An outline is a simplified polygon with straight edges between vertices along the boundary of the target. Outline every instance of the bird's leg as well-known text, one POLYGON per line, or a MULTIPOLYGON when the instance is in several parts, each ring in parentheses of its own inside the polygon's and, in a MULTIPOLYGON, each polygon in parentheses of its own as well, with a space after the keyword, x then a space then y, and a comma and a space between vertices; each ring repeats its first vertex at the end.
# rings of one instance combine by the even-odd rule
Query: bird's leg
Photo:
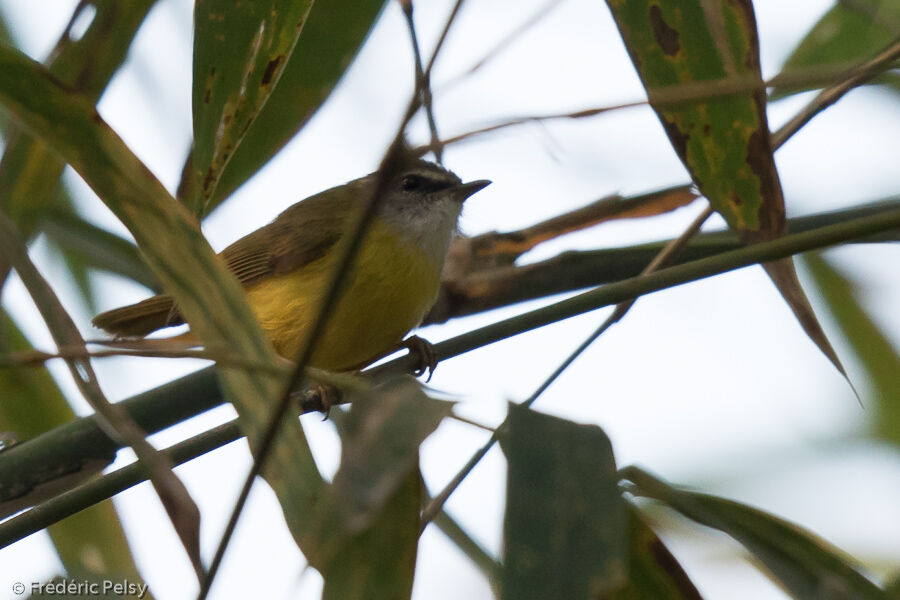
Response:
POLYGON ((301 414, 316 411, 323 413, 323 420, 327 420, 332 407, 340 404, 343 400, 343 394, 341 390, 333 385, 318 383, 314 383, 302 390, 292 393, 292 397, 294 401, 299 407, 301 414))
POLYGON ((418 355, 419 363, 413 372, 416 377, 421 376, 427 372, 428 376, 426 382, 430 381, 438 363, 433 346, 430 342, 416 335, 412 335, 401 342, 400 347, 408 349, 410 354, 414 354, 418 355))

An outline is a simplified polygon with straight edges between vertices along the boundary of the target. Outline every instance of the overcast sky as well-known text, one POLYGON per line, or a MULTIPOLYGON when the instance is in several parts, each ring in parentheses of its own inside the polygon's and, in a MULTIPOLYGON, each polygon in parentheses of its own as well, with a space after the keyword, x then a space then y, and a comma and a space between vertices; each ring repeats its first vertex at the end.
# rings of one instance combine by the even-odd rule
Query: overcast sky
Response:
MULTIPOLYGON (((841 377, 806 337, 758 266, 643 298, 629 316, 591 347, 536 404, 538 410, 602 426, 611 437, 619 464, 637 463, 672 480, 747 501, 806 526, 853 555, 885 564, 900 562, 900 459, 894 450, 851 440, 868 418, 841 377)), ((547 0, 468 1, 440 59, 434 76, 436 118, 441 134, 450 135, 502 118, 603 106, 642 98, 642 89, 603 1, 563 0, 545 19, 476 74, 446 86, 547 0)), ((469 234, 522 227, 614 192, 637 193, 688 181, 650 108, 638 108, 584 120, 520 127, 448 149, 444 161, 464 179, 490 178, 495 183, 468 202, 461 226, 469 234)), ((399 7, 392 2, 346 78, 301 136, 205 223, 205 232, 216 250, 259 227, 301 197, 372 171, 393 134, 412 87, 412 62, 399 7)), ((896 158, 900 152, 900 102, 881 90, 856 90, 796 136, 776 156, 790 216, 842 207, 898 193, 896 158)), ((190 137, 191 4, 186 0, 161 0, 147 19, 129 59, 100 103, 100 112, 170 190, 176 185, 190 137)), ((604 318, 605 312, 575 318, 441 363, 430 386, 459 396, 459 413, 494 426, 505 416, 506 402, 522 400, 604 318)), ((288 597, 317 598, 321 583, 315 572, 301 576, 303 560, 288 534, 273 494, 262 482, 256 486, 214 588, 213 598, 288 597)), ((197 590, 192 570, 152 490, 146 484, 117 496, 116 502, 141 570, 157 598, 192 598, 197 590)), ((665 536, 707 599, 784 599, 784 594, 740 558, 740 548, 692 525, 665 536)), ((177 469, 203 513, 202 545, 208 561, 250 463, 244 442, 233 444, 177 469)), ((834 250, 827 255, 863 282, 864 302, 897 344, 900 331, 900 250, 895 244, 834 250)), ((492 552, 499 553, 506 463, 494 450, 450 500, 448 510, 492 552)), ((490 598, 488 586, 472 565, 433 527, 421 543, 415 599, 490 598)), ((788 51, 830 5, 827 1, 786 2, 756 1, 764 76, 774 75, 788 51)), ((699 202, 664 217, 601 226, 542 246, 524 258, 531 262, 566 249, 607 247, 674 236, 703 209, 699 202)), ((71 15, 76 0, 0 0, 27 53, 43 59, 71 15)), ((111 398, 121 399, 197 368, 198 361, 124 358, 96 361, 104 388, 111 398)), ((439 490, 485 439, 484 431, 449 421, 423 445, 422 465, 429 488, 439 490)), ((0 551, 0 600, 16 597, 5 582, 46 580, 61 568, 44 533, 0 551)), ((52 346, 18 280, 8 283, 2 300, 40 348, 52 346)), ((340 456, 333 426, 312 414, 302 420, 323 472, 333 473, 340 456)), ((40 241, 32 251, 89 338, 97 335, 58 266, 48 262, 40 241)), ((476 316, 418 332, 433 342, 545 303, 541 301, 476 316)), ((431 48, 452 2, 433 0, 415 5, 423 48, 431 48)), ((157 445, 166 446, 233 416, 228 406, 153 437, 157 445)), ((88 218, 124 235, 128 233, 70 171, 67 175, 88 218)), ((147 296, 141 287, 101 276, 104 310, 147 296)), ((770 115, 773 130, 810 99, 809 93, 773 105, 770 115)), ((868 385, 835 329, 823 320, 863 395, 868 385)), ((70 394, 77 397, 63 367, 52 368, 70 394)), ((414 141, 425 141, 425 125, 418 119, 412 129, 414 141)), ((132 458, 123 450, 118 465, 132 458)))

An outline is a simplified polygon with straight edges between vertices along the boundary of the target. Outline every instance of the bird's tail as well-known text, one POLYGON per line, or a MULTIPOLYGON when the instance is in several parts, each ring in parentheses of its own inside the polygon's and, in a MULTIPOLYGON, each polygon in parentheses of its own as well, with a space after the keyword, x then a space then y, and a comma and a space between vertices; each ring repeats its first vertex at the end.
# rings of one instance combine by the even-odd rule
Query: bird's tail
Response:
POLYGON ((156 330, 184 323, 184 319, 178 312, 171 297, 167 295, 158 295, 138 303, 104 312, 97 315, 92 321, 94 326, 119 337, 143 337, 156 330))

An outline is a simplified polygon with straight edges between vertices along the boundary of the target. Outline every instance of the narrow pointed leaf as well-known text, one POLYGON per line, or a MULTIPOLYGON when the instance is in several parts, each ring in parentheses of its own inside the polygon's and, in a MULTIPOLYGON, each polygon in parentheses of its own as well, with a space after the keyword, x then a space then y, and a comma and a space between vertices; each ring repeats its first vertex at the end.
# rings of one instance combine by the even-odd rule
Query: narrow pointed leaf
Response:
POLYGON ((822 298, 859 363, 864 368, 872 394, 866 400, 867 414, 871 428, 877 436, 887 441, 900 445, 900 352, 867 312, 860 301, 859 286, 837 269, 820 254, 805 254, 803 259, 822 298))
POLYGON ((504 523, 503 600, 586 600, 603 596, 624 584, 627 576, 627 536, 625 506, 618 487, 618 479, 610 441, 599 427, 578 424, 538 413, 516 405, 510 405, 508 436, 503 446, 509 462, 507 481, 507 505, 504 523))
POLYGON ((208 210, 212 210, 254 174, 302 129, 328 97, 347 69, 369 33, 385 0, 324 0, 313 4, 302 32, 277 84, 224 170, 208 210))
MULTIPOLYGON (((69 573, 113 574, 132 578, 139 577, 115 509, 110 501, 106 501, 49 527, 48 531, 62 563, 69 573)), ((48 371, 42 367, 0 370, 0 431, 14 432, 20 440, 28 439, 42 432, 76 419, 74 413, 48 371)), ((0 353, 25 350, 32 348, 19 329, 4 311, 0 311, 0 353)), ((96 469, 84 469, 85 476, 89 476, 96 469)), ((5 486, 11 482, 4 481, 0 486, 5 486)), ((97 465, 102 468, 104 460, 97 465)))
MULTIPOLYGON (((135 0, 127 2, 105 1, 79 5, 78 10, 83 10, 86 6, 96 11, 84 35, 75 40, 65 33, 60 39, 47 61, 47 68, 54 77, 91 102, 97 102, 114 74, 125 60, 132 40, 155 0, 135 0)), ((43 142, 14 127, 9 136, 0 166, 0 206, 16 223, 22 233, 28 238, 32 236, 46 208, 54 203, 64 162, 43 142)))
MULTIPOLYGON (((171 461, 146 441, 146 435, 120 406, 111 404, 104 395, 89 360, 81 359, 67 359, 66 363, 79 390, 100 418, 110 436, 120 438, 129 445, 150 474, 151 481, 199 577, 203 572, 199 543, 200 513, 186 488, 173 472, 171 461)), ((0 210, 0 255, 15 269, 39 311, 57 346, 84 348, 85 342, 75 324, 49 285, 30 260, 25 243, 9 218, 0 210)))
POLYGON ((251 2, 237 2, 233 0, 196 0, 194 11, 194 43, 192 100, 194 144, 190 165, 193 171, 188 204, 197 215, 203 212, 214 193, 223 171, 278 82, 290 57, 312 5, 312 0, 255 0, 251 2))
MULTIPOLYGON (((787 58, 782 68, 782 73, 814 72, 818 70, 848 68, 855 64, 871 58, 900 35, 900 0, 855 0, 851 2, 837 2, 824 14, 787 58)), ((812 88, 802 87, 776 88, 770 93, 773 99, 781 98, 812 88)), ((887 84, 896 91, 900 91, 900 75, 889 74, 873 81, 887 84)))
POLYGON ((87 268, 116 274, 141 284, 156 292, 162 291, 159 281, 142 260, 138 248, 130 241, 97 226, 87 221, 68 207, 47 211, 43 228, 48 239, 70 260, 77 260, 87 268))
POLYGON ((628 583, 613 594, 609 600, 702 600, 701 595, 676 559, 656 534, 644 520, 637 508, 629 504, 628 516, 629 534, 628 583))
MULTIPOLYGON (((660 3, 653 0, 607 0, 633 62, 647 91, 648 97, 676 152, 700 190, 731 227, 750 243, 777 238, 785 234, 785 209, 781 186, 775 166, 766 113, 765 88, 760 74, 758 41, 755 18, 750 0, 692 0, 676 3, 660 3), (730 78, 756 82, 759 86, 754 91, 674 104, 658 103, 662 89, 672 86, 708 82, 712 94, 716 85, 730 78)), ((763 265, 807 334, 846 379, 846 373, 820 325, 801 287, 791 259, 783 259, 763 265)))
MULTIPOLYGON (((175 299, 193 330, 207 345, 227 347, 251 361, 276 366, 277 358, 261 331, 238 284, 206 242, 195 219, 161 185, 96 112, 92 104, 60 87, 45 69, 16 50, 0 47, 0 103, 69 162, 125 225, 136 240, 147 263, 175 299)), ((286 421, 264 475, 277 492, 292 532, 299 541, 303 529, 310 524, 312 502, 323 484, 298 421, 286 421)), ((282 383, 269 372, 224 366, 218 370, 222 392, 235 406, 252 447, 256 449, 267 422, 271 405, 282 383)))
POLYGON ((798 600, 887 600, 886 594, 858 571, 835 549, 809 532, 789 522, 746 505, 719 497, 676 488, 639 469, 631 467, 623 469, 623 477, 635 484, 634 493, 661 501, 690 519, 728 534, 740 543, 798 600))

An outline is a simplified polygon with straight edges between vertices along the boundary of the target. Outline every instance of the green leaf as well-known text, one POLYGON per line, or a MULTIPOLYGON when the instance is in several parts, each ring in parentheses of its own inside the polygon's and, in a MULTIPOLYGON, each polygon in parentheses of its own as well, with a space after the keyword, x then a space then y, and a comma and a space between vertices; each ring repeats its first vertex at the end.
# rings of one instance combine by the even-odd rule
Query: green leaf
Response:
MULTIPOLYGON (((109 500, 51 526, 48 530, 61 561, 68 573, 87 573, 124 576, 140 580, 115 509, 109 500)), ((22 440, 31 438, 45 431, 75 419, 75 414, 45 367, 0 369, 0 430, 13 432, 22 440)), ((15 324, 4 311, 0 310, 0 353, 30 350, 31 346, 15 324)), ((85 468, 80 477, 89 477, 105 466, 102 461, 89 468, 85 468)), ((4 481, 2 486, 8 486, 12 482, 4 481)))
POLYGON ((43 229, 49 241, 53 243, 69 261, 76 261, 90 269, 103 271, 121 276, 141 284, 158 293, 162 291, 159 281, 142 260, 138 248, 130 241, 88 222, 69 207, 53 208, 46 213, 43 229))
POLYGON ((859 299, 859 286, 832 265, 820 254, 807 253, 802 257, 823 299, 858 361, 865 371, 872 393, 867 402, 867 415, 874 433, 883 439, 900 445, 900 353, 863 307, 859 299))
POLYGON ((251 2, 231 0, 196 0, 194 12, 194 43, 192 100, 194 145, 189 167, 193 184, 188 186, 190 197, 184 199, 196 215, 205 212, 225 168, 279 80, 301 32, 313 0, 255 0, 251 2))
POLYGON ((277 85, 224 170, 208 210, 213 209, 253 175, 302 129, 328 97, 361 47, 385 2, 384 0, 330 0, 315 3, 310 11, 301 35, 277 85))
POLYGON ((628 567, 629 577, 626 586, 618 590, 611 596, 609 600, 700 600, 702 597, 681 566, 665 545, 644 520, 637 508, 629 502, 629 556, 628 567))
POLYGON ((415 468, 410 470, 393 491, 374 520, 364 529, 352 537, 341 551, 322 571, 325 581, 322 600, 399 600, 411 598, 418 543, 422 482, 419 470, 415 468))
POLYGON ((780 234, 784 216, 783 201, 771 153, 763 90, 672 104, 659 103, 657 98, 667 87, 710 81, 710 95, 715 92, 714 82, 728 78, 744 78, 760 82, 758 41, 752 8, 746 0, 731 2, 690 0, 677 3, 662 3, 651 0, 608 0, 609 5, 633 62, 646 89, 651 102, 677 153, 701 191, 733 229, 750 233, 780 234), (705 14, 704 5, 714 5, 720 14, 705 14))
MULTIPOLYGON (((0 103, 67 160, 132 233, 147 263, 174 298, 196 334, 209 346, 226 347, 253 362, 275 366, 278 360, 261 331, 240 286, 202 236, 197 222, 182 204, 174 200, 98 114, 92 104, 64 89, 38 64, 13 49, 0 47, 0 103)), ((301 539, 310 522, 312 505, 323 484, 298 421, 285 420, 264 475, 277 493, 295 540, 301 539)), ((218 369, 221 387, 227 399, 234 404, 253 448, 257 448, 274 400, 283 384, 269 372, 224 366, 218 369)))
POLYGON ((900 599, 900 572, 896 572, 885 584, 885 590, 891 600, 896 600, 900 599))
MULTIPOLYGON (((76 9, 80 11, 88 7, 95 9, 94 17, 83 36, 74 41, 67 33, 61 37, 48 60, 47 68, 54 77, 68 86, 71 92, 79 94, 92 103, 98 101, 113 75, 124 61, 132 40, 155 0, 135 0, 127 2, 105 0, 89 4, 84 3, 76 9)), ((33 139, 31 135, 16 128, 10 133, 0 166, 0 208, 8 214, 28 239, 33 235, 46 208, 54 203, 64 163, 44 142, 33 139)))
POLYGON ((93 370, 90 360, 84 357, 85 343, 78 329, 51 287, 30 260, 25 242, 10 219, 0 209, 0 255, 16 270, 58 347, 76 349, 83 354, 65 360, 76 386, 95 412, 108 435, 120 438, 130 446, 150 475, 150 479, 200 578, 204 570, 200 556, 199 540, 200 518, 199 510, 184 485, 173 472, 173 465, 166 455, 159 453, 146 439, 146 435, 121 406, 112 404, 106 399, 93 370))
MULTIPOLYGON (((759 62, 759 46, 752 4, 749 0, 691 0, 675 3, 661 3, 655 0, 607 0, 633 62, 647 91, 648 97, 676 152, 702 193, 744 241, 750 243, 778 238, 785 234, 785 209, 782 191, 774 161, 766 113, 766 100, 759 62), (672 87, 708 83, 710 95, 726 78, 756 83, 758 87, 751 91, 674 103, 660 101, 672 87)), ((801 287, 791 259, 784 259, 763 265, 807 334, 846 379, 846 372, 820 325, 801 287)))
POLYGON ((728 534, 743 545, 793 597, 804 600, 886 600, 886 594, 848 563, 837 550, 800 527, 757 509, 726 499, 676 488, 635 467, 622 469, 622 476, 634 484, 633 493, 659 500, 690 519, 728 534))
POLYGON ((341 464, 328 491, 318 503, 315 529, 305 541, 306 555, 311 565, 326 572, 334 557, 340 557, 355 536, 369 526, 381 513, 385 504, 409 474, 417 469, 419 445, 451 411, 452 403, 433 399, 424 394, 419 383, 409 377, 390 380, 369 392, 354 392, 349 413, 342 424, 342 445, 341 464))
MULTIPOLYGON (((782 68, 782 73, 814 72, 828 67, 847 68, 872 57, 895 40, 900 33, 900 0, 855 0, 851 2, 838 1, 813 27, 787 58, 782 68)), ((781 98, 813 88, 813 86, 783 88, 776 88, 771 93, 771 99, 781 98)), ((876 82, 888 83, 893 89, 900 91, 900 80, 895 76, 884 79, 875 79, 876 82)))
POLYGON ((511 600, 579 600, 599 597, 621 586, 626 580, 627 558, 625 509, 617 483, 618 479, 610 441, 599 427, 578 424, 538 413, 516 405, 510 405, 508 438, 505 447, 509 463, 507 478, 507 505, 504 523, 504 559, 503 598, 511 600))

